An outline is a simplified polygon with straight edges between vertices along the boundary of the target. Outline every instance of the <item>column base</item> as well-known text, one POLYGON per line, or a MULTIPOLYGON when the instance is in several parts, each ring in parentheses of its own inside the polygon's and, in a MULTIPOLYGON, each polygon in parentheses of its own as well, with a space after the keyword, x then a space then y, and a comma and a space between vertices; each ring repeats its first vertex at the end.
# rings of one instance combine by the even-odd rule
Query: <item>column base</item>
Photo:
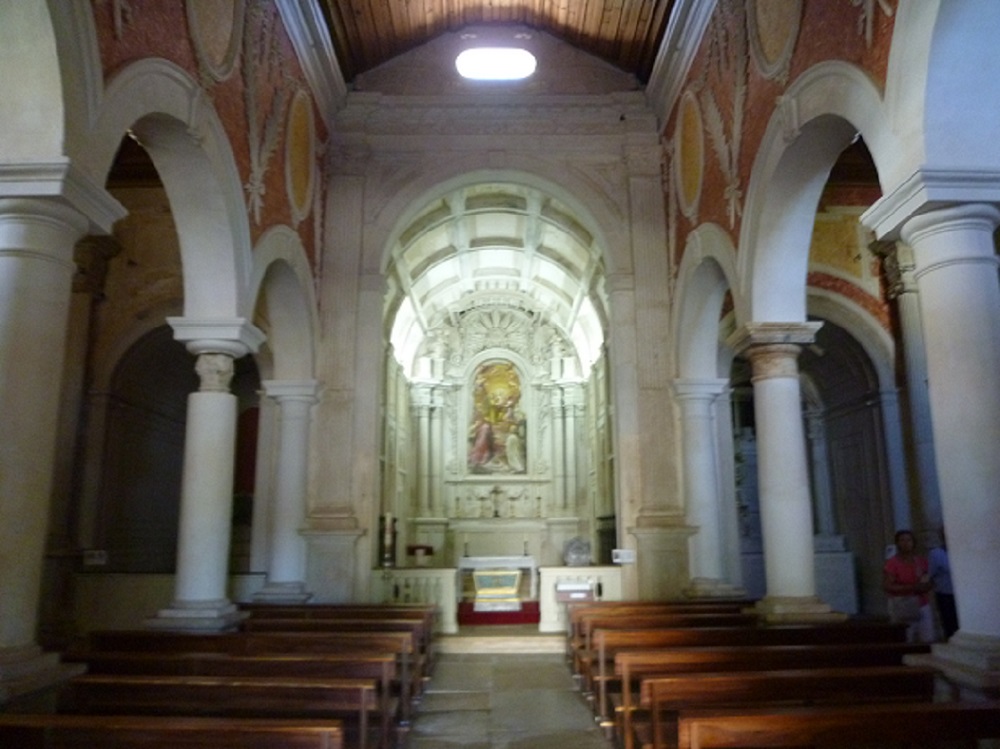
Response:
POLYGON ((57 653, 44 653, 38 645, 19 648, 0 649, 0 705, 25 695, 41 691, 59 684, 86 671, 86 664, 62 664, 57 653))
POLYGON ((257 603, 272 604, 303 604, 312 598, 313 594, 307 591, 304 582, 267 582, 262 588, 253 595, 253 601, 257 603))
POLYGON ((831 606, 814 596, 790 597, 767 596, 756 603, 752 611, 757 614, 763 622, 776 624, 797 623, 820 623, 845 621, 849 616, 845 613, 834 611, 831 606))
POLYGON ((239 611, 234 603, 224 599, 209 601, 174 601, 169 608, 161 609, 156 616, 146 620, 146 626, 152 629, 178 631, 222 631, 236 629, 240 622, 248 617, 249 613, 239 611))
POLYGON ((710 578, 693 578, 688 586, 682 590, 684 597, 694 599, 746 599, 747 594, 745 589, 731 584, 722 580, 710 578))
POLYGON ((903 660, 909 665, 928 666, 937 669, 952 689, 952 697, 964 699, 1000 699, 1000 637, 966 634, 960 630, 946 643, 933 644, 931 654, 907 655, 903 660))

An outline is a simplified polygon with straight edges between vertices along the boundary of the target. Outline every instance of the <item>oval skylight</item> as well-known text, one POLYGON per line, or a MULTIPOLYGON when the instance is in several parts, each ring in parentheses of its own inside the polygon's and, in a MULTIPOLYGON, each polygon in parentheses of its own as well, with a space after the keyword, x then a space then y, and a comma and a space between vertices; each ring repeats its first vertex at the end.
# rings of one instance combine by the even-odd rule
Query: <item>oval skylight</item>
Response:
POLYGON ((523 79, 532 75, 536 67, 536 59, 529 51, 519 48, 483 48, 468 49, 459 54, 456 60, 456 68, 462 77, 473 80, 498 81, 510 81, 523 79))

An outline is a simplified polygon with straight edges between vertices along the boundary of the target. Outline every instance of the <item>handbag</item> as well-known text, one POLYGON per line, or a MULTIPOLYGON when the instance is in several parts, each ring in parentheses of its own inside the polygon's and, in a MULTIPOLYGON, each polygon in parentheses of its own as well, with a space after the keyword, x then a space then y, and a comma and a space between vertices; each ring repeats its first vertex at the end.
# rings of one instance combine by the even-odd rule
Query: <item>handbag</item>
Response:
POLYGON ((920 620, 921 615, 920 611, 921 607, 920 597, 915 595, 902 595, 900 596, 890 596, 888 600, 888 604, 890 619, 895 622, 915 622, 920 620))

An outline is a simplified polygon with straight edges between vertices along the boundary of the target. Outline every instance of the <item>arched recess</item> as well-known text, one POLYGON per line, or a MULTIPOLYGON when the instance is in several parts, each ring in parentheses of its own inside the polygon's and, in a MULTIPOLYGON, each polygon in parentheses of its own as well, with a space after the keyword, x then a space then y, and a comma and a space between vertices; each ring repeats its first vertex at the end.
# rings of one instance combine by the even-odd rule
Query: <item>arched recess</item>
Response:
POLYGON ((142 60, 121 71, 109 84, 96 121, 80 158, 81 167, 104 182, 124 134, 131 131, 148 153, 164 185, 178 232, 184 277, 184 316, 194 319, 248 318, 251 310, 249 288, 251 266, 250 235, 239 172, 222 124, 199 84, 178 67, 164 60, 142 60))
MULTIPOLYGON (((387 366, 382 499, 384 508, 403 513, 404 531, 423 535, 405 539, 452 551, 462 546, 454 540, 477 522, 474 497, 495 496, 499 514, 487 518, 521 523, 526 535, 470 529, 495 544, 490 553, 521 553, 524 542, 555 564, 565 543, 575 535, 596 537, 597 517, 588 460, 602 460, 611 451, 592 449, 583 414, 585 401, 606 381, 593 370, 608 367, 606 345, 610 324, 605 277, 603 232, 583 201, 563 187, 523 171, 479 169, 407 192, 408 204, 394 192, 379 212, 383 225, 374 234, 385 238, 387 255, 377 260, 388 285, 382 319, 392 354, 387 366), (524 389, 519 404, 530 411, 496 421, 501 445, 526 439, 526 470, 521 461, 469 467, 466 439, 475 419, 468 403, 455 395, 471 393, 471 374, 483 357, 515 363, 524 389)), ((600 408, 611 414, 607 396, 600 394, 600 408)), ((613 428, 609 416, 593 432, 613 428)), ((612 471, 610 459, 594 472, 612 471)))
POLYGON ((817 205, 830 171, 838 156, 859 134, 865 139, 878 171, 899 152, 897 140, 888 127, 878 92, 871 80, 860 70, 842 62, 827 62, 810 69, 791 85, 767 128, 752 169, 739 244, 739 296, 736 300, 737 325, 753 322, 802 322, 806 314, 806 270, 817 205))

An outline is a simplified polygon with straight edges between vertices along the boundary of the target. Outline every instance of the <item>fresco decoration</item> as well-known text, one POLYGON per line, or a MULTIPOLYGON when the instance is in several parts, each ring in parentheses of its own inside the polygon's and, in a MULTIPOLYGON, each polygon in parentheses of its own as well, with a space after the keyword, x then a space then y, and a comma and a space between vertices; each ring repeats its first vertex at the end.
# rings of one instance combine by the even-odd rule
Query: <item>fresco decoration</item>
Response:
POLYGON ((129 0, 99 0, 99 4, 104 5, 110 3, 112 7, 114 34, 116 40, 120 40, 124 32, 124 27, 132 21, 133 11, 129 0))
POLYGON ((208 87, 213 83, 225 81, 231 76, 238 63, 243 37, 245 3, 241 0, 188 0, 185 7, 193 44, 197 57, 202 85, 208 87))
POLYGON ((681 99, 673 141, 676 145, 676 156, 673 162, 675 167, 674 175, 677 183, 677 194, 680 208, 685 217, 692 221, 696 220, 704 173, 704 141, 703 120, 696 96, 689 90, 684 93, 681 99))
POLYGON ((893 16, 893 9, 888 0, 851 0, 852 5, 862 8, 858 22, 859 35, 863 35, 867 48, 871 48, 873 40, 875 18, 877 14, 876 6, 888 17, 893 16))
POLYGON ((295 227, 308 215, 311 208, 315 179, 316 146, 315 141, 315 127, 311 97, 304 88, 300 88, 294 95, 288 113, 285 148, 285 180, 292 217, 292 222, 295 227))
POLYGON ((293 93, 298 90, 286 68, 287 63, 281 50, 276 13, 273 7, 269 8, 259 1, 250 4, 244 34, 243 65, 244 89, 250 162, 250 173, 245 187, 249 209, 256 224, 260 225, 265 191, 265 180, 270 161, 279 143, 289 103, 293 93), (261 91, 270 91, 267 101, 261 98, 261 91))
POLYGON ((776 80, 783 85, 788 81, 790 64, 798 36, 802 13, 802 0, 748 0, 747 17, 751 55, 756 67, 762 76, 770 80, 776 80))
POLYGON ((730 228, 735 228, 737 217, 742 215, 742 191, 740 183, 739 161, 743 132, 743 125, 748 89, 748 43, 744 7, 742 3, 734 3, 731 8, 732 18, 716 11, 708 36, 708 64, 694 87, 700 91, 699 101, 710 142, 725 181, 724 198, 727 205, 730 228), (721 87, 726 82, 732 82, 731 112, 728 118, 724 115, 714 87, 721 87), (726 126, 727 119, 732 125, 727 133, 726 126))
POLYGON ((526 420, 521 404, 521 378, 514 364, 508 361, 491 361, 482 364, 475 370, 472 386, 471 418, 469 423, 467 465, 469 472, 473 474, 526 474, 526 420))

